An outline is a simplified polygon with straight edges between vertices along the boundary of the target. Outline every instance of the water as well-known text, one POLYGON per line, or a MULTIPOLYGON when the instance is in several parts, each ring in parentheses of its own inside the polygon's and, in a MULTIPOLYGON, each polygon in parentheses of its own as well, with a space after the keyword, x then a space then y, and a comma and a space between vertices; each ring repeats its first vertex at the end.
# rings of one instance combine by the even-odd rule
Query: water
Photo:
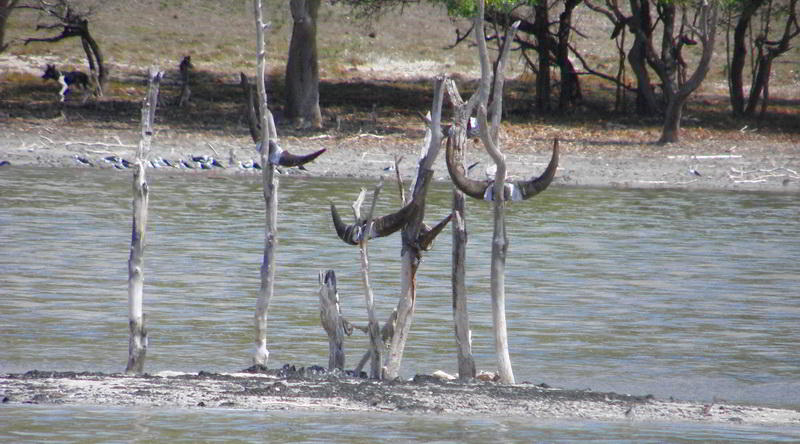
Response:
MULTIPOLYGON (((557 188, 510 208, 506 288, 511 356, 517 381, 706 401, 719 400, 800 409, 800 307, 797 288, 800 281, 800 202, 797 195, 557 188)), ((127 360, 127 269, 131 224, 131 177, 116 171, 14 168, 0 170, 0 372, 21 372, 33 369, 120 372, 127 360)), ((157 173, 150 176, 151 202, 145 265, 145 308, 150 338, 146 370, 231 371, 247 367, 252 346, 252 324, 263 244, 263 201, 259 179, 157 173)), ((326 364, 328 343, 318 322, 317 271, 335 268, 344 312, 352 322, 366 322, 356 248, 341 243, 333 230, 327 203, 334 201, 345 219, 350 219, 349 205, 364 182, 283 178, 281 182, 277 281, 269 319, 270 366, 326 364)), ((437 370, 456 372, 450 296, 450 233, 445 230, 420 266, 417 309, 402 368, 405 376, 437 370)), ((467 276, 475 358, 480 369, 494 369, 488 282, 491 229, 490 206, 470 200, 467 219, 470 232, 467 276)), ((497 439, 553 439, 545 430, 567 433, 576 438, 593 430, 606 430, 595 436, 655 440, 673 426, 631 426, 551 423, 522 430, 513 420, 454 419, 441 421, 443 431, 455 427, 475 428, 471 436, 491 438, 500 420, 510 432, 497 439)), ((399 285, 399 236, 371 241, 372 280, 380 319, 386 319, 396 302, 399 285)), ((162 426, 151 429, 190 438, 191 422, 206 421, 195 411, 153 413, 162 426)), ((427 222, 434 223, 449 212, 449 187, 437 184, 428 200, 427 222)), ((97 413, 91 409, 41 405, 35 409, 70 420, 97 413)), ((217 421, 240 421, 247 437, 249 412, 219 410, 210 415, 217 421)), ((377 212, 387 212, 399 205, 395 185, 387 182, 377 212)), ((353 365, 367 345, 363 336, 347 341, 348 365, 353 365)), ((296 427, 329 421, 324 414, 288 414, 296 427)), ((730 428, 729 440, 771 433, 769 429, 730 428)), ((682 425, 681 436, 715 436, 715 429, 682 425)), ((426 419, 400 416, 398 430, 405 432, 409 421, 422 430, 426 419)), ((3 407, 3 413, 14 417, 32 408, 3 407)), ((97 421, 112 425, 117 415, 103 412, 97 421)), ((431 439, 433 432, 398 439, 431 439)), ((461 439, 456 435, 441 435, 444 441, 461 439)), ((321 435, 300 440, 323 440, 321 435)))

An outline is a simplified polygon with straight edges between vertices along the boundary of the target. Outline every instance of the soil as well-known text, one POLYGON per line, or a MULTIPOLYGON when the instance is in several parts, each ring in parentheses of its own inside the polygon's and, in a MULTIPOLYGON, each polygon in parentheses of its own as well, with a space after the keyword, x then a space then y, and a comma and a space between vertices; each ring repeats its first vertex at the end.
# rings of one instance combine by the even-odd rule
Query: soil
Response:
MULTIPOLYGON (((720 139, 693 141, 661 146, 646 142, 626 142, 603 140, 583 140, 562 136, 560 164, 553 186, 590 186, 628 188, 671 188, 737 191, 800 192, 800 143, 789 141, 765 141, 754 143, 720 139)), ((130 124, 87 125, 82 121, 73 122, 60 117, 51 120, 7 119, 0 123, 0 161, 11 162, 2 168, 30 166, 115 169, 115 165, 102 159, 112 154, 132 161, 138 139, 138 128, 130 124), (89 161, 90 165, 77 161, 76 156, 89 161)), ((283 148, 295 153, 307 153, 324 148, 328 151, 304 169, 282 169, 283 174, 311 177, 375 178, 388 175, 394 177, 393 166, 395 157, 403 157, 399 169, 406 180, 413 176, 422 138, 421 128, 417 140, 404 133, 380 133, 367 128, 362 132, 341 133, 333 129, 306 135, 286 134, 281 137, 283 148)), ((177 128, 161 127, 154 139, 150 159, 164 158, 176 165, 194 155, 213 155, 227 167, 208 170, 195 169, 161 168, 152 171, 212 175, 255 175, 259 171, 239 167, 240 160, 248 163, 258 157, 245 129, 233 136, 224 132, 192 132, 177 128)), ((510 175, 517 178, 541 174, 549 159, 551 142, 547 136, 532 135, 525 140, 529 146, 507 137, 503 139, 510 175)), ((475 177, 482 178, 484 169, 493 163, 480 145, 474 144, 468 155, 468 163, 479 162, 475 177)), ((449 180, 441 153, 436 164, 436 180, 449 180)))
POLYGON ((38 371, 0 376, 0 397, 3 403, 32 404, 76 404, 130 406, 165 406, 187 408, 228 408, 258 410, 285 410, 292 409, 324 411, 401 412, 423 414, 494 415, 552 418, 572 418, 586 420, 679 421, 752 424, 800 425, 800 411, 737 405, 723 403, 703 404, 673 400, 660 400, 653 397, 579 390, 568 390, 527 383, 508 385, 479 380, 460 382, 448 379, 449 374, 419 375, 410 380, 376 381, 328 371, 320 367, 298 368, 287 365, 280 369, 251 368, 238 373, 227 374, 202 372, 195 374, 164 372, 154 375, 132 376, 115 374, 38 371))

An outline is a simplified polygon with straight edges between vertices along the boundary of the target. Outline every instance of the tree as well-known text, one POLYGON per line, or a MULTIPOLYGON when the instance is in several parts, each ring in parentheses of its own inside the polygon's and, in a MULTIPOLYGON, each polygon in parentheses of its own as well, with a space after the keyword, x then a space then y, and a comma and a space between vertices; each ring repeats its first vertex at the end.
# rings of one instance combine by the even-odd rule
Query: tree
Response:
POLYGON ((641 115, 663 112, 664 120, 661 137, 658 143, 669 143, 678 141, 682 112, 689 95, 699 87, 709 70, 714 48, 718 18, 718 0, 693 0, 689 2, 680 2, 653 0, 630 0, 630 16, 626 16, 617 1, 607 0, 604 8, 593 4, 591 8, 605 15, 616 25, 611 38, 615 37, 627 26, 635 39, 628 53, 628 61, 637 79, 637 109, 641 115), (683 54, 684 48, 696 46, 699 40, 701 52, 695 71, 687 78, 688 66, 683 54), (651 70, 661 82, 663 93, 660 100, 656 94, 651 79, 651 70), (660 24, 661 34, 658 38, 656 24, 660 24), (657 15, 652 15, 654 9, 657 15))
POLYGON ((445 78, 437 77, 434 83, 434 97, 430 114, 426 121, 427 127, 417 167, 417 175, 411 185, 410 199, 402 208, 391 214, 364 220, 357 216, 355 224, 345 225, 332 203, 331 210, 334 227, 339 238, 346 243, 352 245, 363 245, 364 238, 372 238, 386 236, 401 230, 401 286, 399 299, 396 308, 387 324, 393 324, 392 333, 386 335, 389 345, 381 375, 372 374, 371 376, 392 379, 398 377, 406 342, 410 329, 416 305, 417 287, 416 273, 422 260, 422 253, 429 249, 433 241, 451 219, 450 215, 432 228, 423 223, 427 194, 433 175, 433 165, 441 147, 442 136, 441 117, 445 78))
POLYGON ((731 9, 739 9, 739 16, 734 30, 732 48, 728 48, 732 54, 730 64, 729 86, 732 111, 735 116, 752 115, 762 97, 762 112, 766 109, 768 98, 768 88, 773 60, 788 51, 790 41, 800 33, 800 25, 797 18, 797 0, 790 0, 784 5, 774 5, 772 0, 743 0, 732 5, 731 9), (761 9, 763 18, 759 22, 760 28, 755 31, 757 36, 752 43, 755 52, 752 56, 754 63, 749 97, 745 100, 743 75, 747 56, 747 36, 753 34, 752 20, 761 9), (774 16, 785 16, 783 29, 777 40, 769 39, 772 30, 771 23, 774 16))
POLYGON ((319 72, 316 40, 318 11, 320 6, 320 0, 290 0, 290 8, 294 23, 292 33, 285 76, 286 90, 286 117, 294 120, 300 125, 318 128, 322 125, 321 111, 319 105, 319 72))
POLYGON ((662 53, 660 58, 656 58, 652 47, 648 47, 648 59, 662 81, 667 104, 661 136, 658 142, 660 144, 677 142, 679 138, 680 123, 684 106, 690 94, 699 87, 709 70, 714 49, 718 16, 718 0, 701 0, 700 4, 696 6, 695 15, 697 26, 688 23, 686 11, 681 14, 683 21, 679 35, 674 35, 674 29, 677 9, 674 4, 664 5, 661 17, 663 21, 662 53), (680 72, 687 67, 681 55, 681 48, 687 44, 694 45, 695 41, 682 32, 685 25, 702 44, 702 52, 694 72, 684 81, 685 73, 680 72))
POLYGON ((550 162, 542 176, 525 181, 518 181, 512 184, 506 184, 506 173, 507 169, 504 155, 500 150, 499 127, 501 118, 502 98, 504 79, 504 65, 510 51, 511 42, 520 22, 516 22, 509 27, 505 35, 503 49, 493 73, 489 73, 489 61, 483 31, 484 0, 479 0, 475 23, 476 37, 481 67, 481 82, 477 93, 478 125, 481 141, 497 167, 494 180, 478 181, 468 178, 464 171, 463 164, 456 159, 455 148, 457 144, 448 141, 446 158, 449 174, 455 185, 465 194, 476 199, 492 201, 494 232, 492 242, 492 254, 490 271, 493 329, 495 341, 495 349, 500 381, 506 383, 515 383, 509 354, 505 310, 505 262, 508 246, 505 219, 505 207, 508 200, 524 200, 534 196, 548 187, 555 175, 558 162, 558 147, 556 142, 550 162), (487 118, 488 92, 492 83, 495 94, 492 104, 491 125, 487 118))
POLYGON ((26 8, 38 10, 48 15, 54 22, 49 24, 37 25, 37 30, 45 29, 49 30, 62 28, 61 34, 46 38, 29 38, 24 41, 26 45, 31 42, 55 42, 72 37, 80 37, 83 48, 86 55, 88 64, 96 85, 98 94, 102 94, 108 75, 101 50, 89 30, 89 23, 87 17, 91 15, 91 11, 78 11, 69 0, 57 0, 52 3, 40 0, 38 5, 26 6, 26 8))
POLYGON ((0 0, 0 54, 9 46, 5 42, 5 31, 8 20, 14 8, 16 8, 20 0, 0 0))

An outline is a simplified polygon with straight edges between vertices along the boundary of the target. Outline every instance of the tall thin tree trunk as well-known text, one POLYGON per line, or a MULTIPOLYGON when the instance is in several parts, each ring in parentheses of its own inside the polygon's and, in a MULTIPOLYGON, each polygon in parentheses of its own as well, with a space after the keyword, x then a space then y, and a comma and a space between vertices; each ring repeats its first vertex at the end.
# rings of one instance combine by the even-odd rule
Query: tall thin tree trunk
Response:
POLYGON ((321 127, 322 120, 319 104, 319 71, 316 39, 318 10, 320 6, 320 0, 290 0, 290 6, 294 22, 286 70, 286 113, 289 118, 299 120, 304 124, 317 128, 321 127))
POLYGON ((431 109, 431 122, 426 132, 425 140, 417 169, 417 175, 412 185, 411 200, 417 202, 417 210, 409 222, 405 224, 402 231, 401 278, 401 289, 400 298, 397 305, 397 316, 394 333, 387 353, 384 376, 390 379, 398 377, 405 345, 409 332, 415 308, 416 298, 416 273, 420 263, 422 252, 419 247, 419 238, 423 223, 426 196, 433 174, 433 164, 440 150, 442 138, 441 127, 441 114, 444 91, 444 78, 438 76, 434 83, 434 97, 431 109))
POLYGON ((141 128, 141 134, 136 157, 136 165, 133 178, 133 213, 131 246, 128 264, 129 277, 128 284, 129 316, 129 352, 126 373, 139 374, 143 372, 148 343, 147 333, 143 309, 144 261, 144 251, 146 243, 146 233, 148 214, 149 191, 145 175, 146 156, 149 152, 153 133, 153 124, 160 82, 163 74, 154 67, 149 70, 149 85, 148 92, 142 107, 141 128))
MULTIPOLYGON (((536 89, 537 93, 536 102, 537 110, 542 111, 546 111, 550 109, 550 97, 551 93, 550 88, 550 46, 549 25, 548 6, 546 0, 541 0, 534 5, 535 17, 535 32, 538 48, 538 58, 539 68, 537 76, 536 89)), ((502 91, 498 93, 502 96, 502 91)))
POLYGON ((260 153, 261 157, 263 193, 265 202, 265 241, 262 265, 260 269, 261 283, 256 307, 255 322, 255 350, 253 358, 254 364, 266 366, 269 355, 267 347, 267 319, 269 304, 274 292, 275 268, 275 248, 277 244, 277 202, 278 183, 275 173, 275 166, 272 161, 275 157, 277 142, 277 135, 271 113, 268 108, 267 94, 265 88, 266 53, 265 24, 262 14, 261 0, 254 0, 257 41, 257 87, 259 99, 259 114, 261 118, 261 134, 260 153))
POLYGON ((631 27, 634 35, 634 41, 628 53, 628 61, 637 80, 637 95, 636 105, 638 115, 653 115, 659 110, 659 104, 652 86, 646 62, 647 41, 652 33, 649 4, 647 0, 630 0, 631 11, 633 15, 631 27))
POLYGON ((467 233, 465 215, 465 195, 460 190, 454 189, 453 194, 453 211, 454 217, 452 237, 453 246, 452 257, 452 273, 453 311, 459 375, 459 379, 464 380, 476 377, 476 369, 471 346, 471 335, 467 302, 465 275, 467 233))
MULTIPOLYGON (((471 335, 467 300, 466 281, 466 251, 468 236, 466 225, 466 200, 465 195, 458 187, 454 186, 452 210, 453 217, 452 240, 452 299, 457 358, 460 380, 467 380, 476 377, 476 368, 472 352, 471 335)), ((467 129, 471 115, 477 100, 465 103, 458 91, 455 82, 451 79, 447 79, 446 86, 449 98, 454 110, 453 124, 449 133, 447 143, 452 145, 456 154, 456 160, 464 167, 467 136, 467 129)))

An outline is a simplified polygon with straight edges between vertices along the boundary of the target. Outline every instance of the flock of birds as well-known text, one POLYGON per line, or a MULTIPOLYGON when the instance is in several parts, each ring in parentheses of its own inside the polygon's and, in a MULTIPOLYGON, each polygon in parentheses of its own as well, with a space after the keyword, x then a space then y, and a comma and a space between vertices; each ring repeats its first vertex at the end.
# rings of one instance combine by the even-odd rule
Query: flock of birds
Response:
MULTIPOLYGON (((227 167, 220 161, 211 156, 203 155, 190 155, 187 159, 169 160, 162 157, 158 157, 145 161, 145 166, 155 168, 201 169, 202 170, 208 170, 216 168, 223 169, 227 167)), ((109 164, 114 168, 119 169, 128 169, 134 167, 135 163, 115 155, 111 155, 101 158, 102 162, 109 164)), ((251 169, 259 170, 262 168, 259 162, 252 160, 238 161, 238 168, 246 170, 251 169)), ((91 167, 95 166, 95 162, 88 158, 77 154, 73 156, 78 164, 91 167)))

